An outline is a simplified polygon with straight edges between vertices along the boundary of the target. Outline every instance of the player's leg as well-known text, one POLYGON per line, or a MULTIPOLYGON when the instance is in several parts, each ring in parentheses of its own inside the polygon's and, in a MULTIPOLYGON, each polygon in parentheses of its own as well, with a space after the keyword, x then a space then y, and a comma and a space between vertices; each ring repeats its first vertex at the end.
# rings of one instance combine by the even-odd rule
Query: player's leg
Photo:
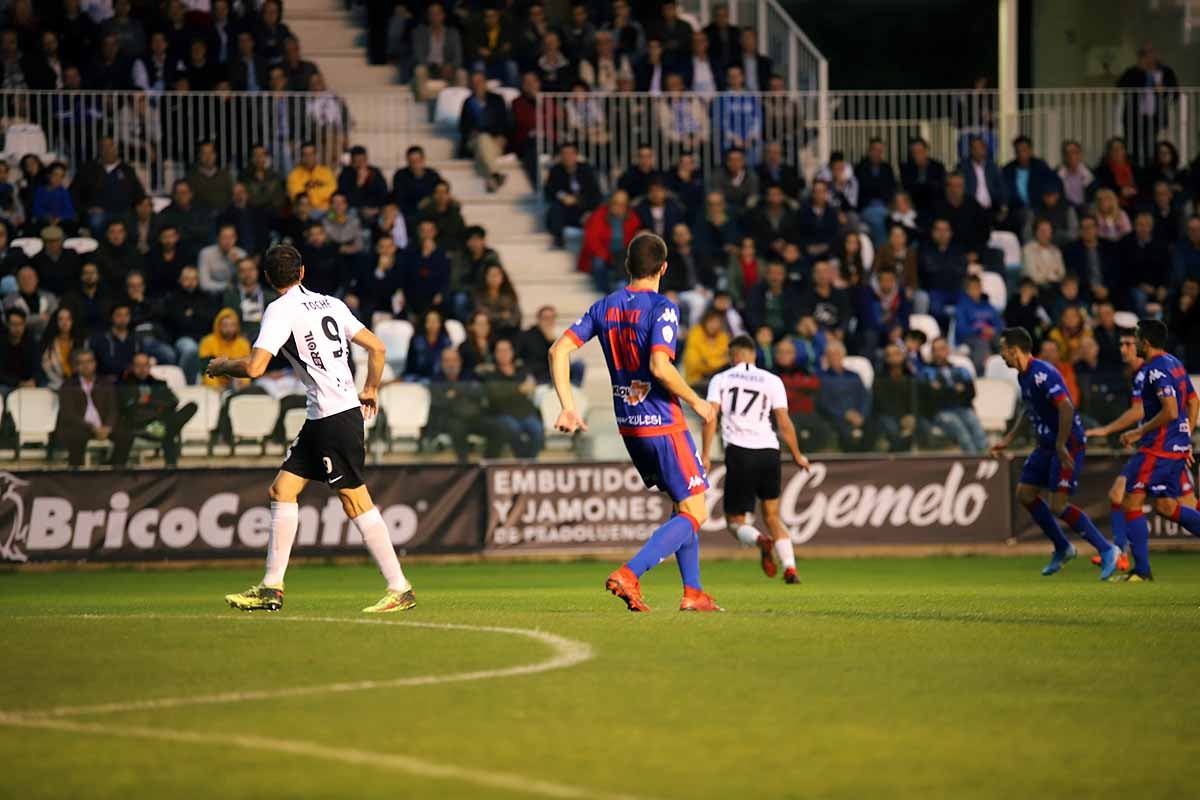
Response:
POLYGON ((687 519, 692 528, 691 533, 675 553, 676 559, 683 585, 683 595, 680 606, 680 611, 723 611, 701 587, 700 578, 699 533, 700 528, 707 519, 707 504, 703 491, 678 502, 678 518, 687 519))
POLYGON ((271 501, 271 526, 269 534, 265 573, 260 584, 240 593, 226 595, 225 600, 231 607, 247 611, 263 610, 274 611, 282 607, 285 575, 298 527, 298 497, 308 483, 308 479, 282 468, 268 490, 268 495, 271 501))
POLYGON ((758 482, 757 474, 762 467, 754 461, 754 452, 730 444, 726 449, 725 491, 723 500, 727 529, 741 544, 748 546, 757 546, 760 550, 760 562, 766 577, 774 577, 777 571, 772 552, 771 540, 759 532, 749 521, 756 505, 758 482))
POLYGON ((780 502, 778 496, 777 498, 762 501, 764 520, 771 535, 773 549, 784 569, 784 582, 791 584, 800 583, 796 570, 796 564, 793 543, 789 532, 783 522, 780 513, 780 502))
POLYGON ((1181 528, 1194 536, 1200 536, 1200 512, 1179 502, 1178 497, 1184 494, 1184 486, 1191 484, 1186 474, 1188 468, 1183 459, 1161 459, 1152 478, 1152 483, 1158 494, 1155 500, 1155 510, 1162 516, 1178 524, 1181 528))
MULTIPOLYGON (((1124 474, 1119 474, 1114 481, 1107 496, 1110 502, 1110 522, 1113 544, 1120 551, 1117 561, 1117 570, 1122 572, 1129 571, 1129 558, 1127 554, 1128 542, 1126 533, 1123 503, 1126 486, 1126 479, 1124 474)), ((1092 563, 1097 566, 1103 566, 1103 557, 1095 554, 1092 558, 1092 563)))
POLYGON ((1146 492, 1135 483, 1123 500, 1126 524, 1126 530, 1133 560, 1130 573, 1121 577, 1130 581, 1152 580, 1152 574, 1148 551, 1149 528, 1143 511, 1146 492))
POLYGON ((403 571, 390 539, 390 532, 378 509, 374 504, 365 485, 355 487, 339 489, 338 494, 346 514, 360 534, 366 547, 386 581, 387 591, 382 599, 373 605, 362 610, 368 613, 382 613, 404 610, 414 607, 416 603, 412 588, 403 571))
POLYGON ((1053 544, 1054 550, 1051 561, 1042 571, 1042 575, 1051 575, 1059 571, 1064 563, 1074 557, 1075 552, 1068 539, 1063 533, 1053 512, 1041 496, 1042 488, 1055 486, 1051 481, 1051 453, 1041 447, 1033 450, 1023 465, 1016 492, 1018 502, 1027 509, 1034 521, 1053 544))
POLYGON ((1101 557, 1101 580, 1107 580, 1115 570, 1119 551, 1099 531, 1088 515, 1069 499, 1077 487, 1078 477, 1082 470, 1084 462, 1084 452, 1081 448, 1074 455, 1074 463, 1069 472, 1063 469, 1056 455, 1051 464, 1051 475, 1055 480, 1055 489, 1050 499, 1051 510, 1075 532, 1081 536, 1093 546, 1101 557))

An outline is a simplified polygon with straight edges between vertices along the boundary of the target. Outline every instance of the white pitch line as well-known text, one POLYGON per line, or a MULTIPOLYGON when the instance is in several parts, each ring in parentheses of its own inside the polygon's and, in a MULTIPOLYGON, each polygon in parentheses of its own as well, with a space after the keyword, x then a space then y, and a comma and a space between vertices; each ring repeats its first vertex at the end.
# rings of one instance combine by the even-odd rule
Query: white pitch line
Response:
MULTIPOLYGON (((554 655, 542 661, 504 668, 437 675, 414 676, 389 680, 346 682, 316 686, 155 699, 79 706, 66 706, 23 712, 0 711, 0 725, 117 737, 240 747, 397 771, 419 776, 460 781, 481 786, 552 798, 603 798, 607 800, 639 800, 633 796, 604 792, 503 772, 471 769, 408 756, 328 746, 305 741, 232 734, 215 734, 154 727, 97 724, 70 720, 68 716, 162 709, 189 705, 231 703, 298 696, 511 677, 567 668, 595 657, 589 644, 533 629, 395 620, 324 617, 273 617, 271 624, 279 621, 381 625, 515 635, 537 641, 550 647, 554 655)), ((6 619, 50 618, 160 620, 199 619, 205 620, 240 619, 228 616, 182 615, 101 615, 81 614, 10 617, 6 619)))

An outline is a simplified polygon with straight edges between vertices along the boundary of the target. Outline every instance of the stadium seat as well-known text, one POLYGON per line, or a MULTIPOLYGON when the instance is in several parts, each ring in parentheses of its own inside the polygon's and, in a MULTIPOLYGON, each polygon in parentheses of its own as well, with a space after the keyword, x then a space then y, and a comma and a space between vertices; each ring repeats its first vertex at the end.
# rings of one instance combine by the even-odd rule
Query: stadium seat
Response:
MULTIPOLYGON (((356 366, 355 379, 355 385, 356 391, 361 392, 365 386, 368 368, 365 359, 360 367, 356 366)), ((396 381, 398 376, 389 364, 385 363, 381 377, 381 385, 396 381)))
POLYGON ((865 386, 869 391, 872 387, 875 370, 871 362, 868 358, 861 356, 853 356, 847 355, 844 360, 844 365, 846 370, 856 373, 860 378, 865 386))
POLYGON ((872 269, 875 253, 875 248, 870 236, 864 233, 859 233, 858 236, 860 243, 861 254, 864 270, 864 272, 868 272, 872 269))
POLYGON ((259 455, 264 454, 267 440, 274 431, 279 417, 280 401, 268 395, 244 394, 232 396, 228 404, 228 414, 234 446, 234 455, 246 454, 259 455))
POLYGON ((48 454, 48 448, 50 437, 56 427, 59 405, 57 393, 49 389, 43 388, 22 387, 15 390, 8 395, 6 402, 7 409, 13 420, 18 436, 16 456, 19 461, 25 447, 29 445, 42 447, 44 455, 48 454))
POLYGON ((471 93, 469 89, 461 87, 447 87, 438 93, 435 108, 434 121, 436 128, 457 129, 461 115, 461 110, 471 93))
POLYGON ((409 344, 414 333, 414 326, 406 320, 392 319, 380 323, 374 328, 374 332, 383 342, 387 350, 387 362, 397 374, 403 374, 409 344))
POLYGON ((984 270, 981 275, 982 288, 990 303, 998 311, 1003 312, 1007 304, 1007 284, 1003 277, 997 273, 984 270))
POLYGON ((445 322, 445 330, 450 339, 451 344, 456 348, 466 340, 467 334, 463 323, 455 319, 447 319, 445 322))
POLYGON ((948 358, 951 365, 967 370, 973 379, 976 377, 976 369, 972 360, 965 355, 952 352, 948 358))
POLYGON ((152 376, 157 379, 165 382, 170 389, 178 395, 180 389, 187 385, 186 377, 183 371, 179 366, 168 364, 157 364, 152 366, 150 371, 152 376))
POLYGON ((221 408, 221 396, 219 390, 203 385, 185 385, 174 390, 181 405, 188 402, 196 402, 198 411, 189 420, 180 433, 183 455, 207 456, 211 454, 212 435, 217 430, 221 408))
POLYGON ((284 436, 286 441, 290 443, 296 440, 304 423, 307 418, 307 410, 303 407, 295 407, 286 411, 283 418, 284 436))
POLYGON ((96 239, 89 237, 69 237, 63 241, 63 248, 71 250, 80 255, 82 255, 96 251, 99 247, 99 243, 96 239))
POLYGON ((984 378, 1000 380, 1015 384, 1017 383, 1017 371, 1007 366, 1000 355, 996 354, 988 357, 985 366, 984 378))
MULTIPOLYGON (((561 407, 556 394, 551 391, 542 394, 539 404, 539 409, 543 422, 546 440, 546 448, 551 449, 557 446, 563 449, 571 449, 575 441, 575 434, 567 434, 556 430, 555 426, 561 407)), ((580 391, 574 394, 579 415, 586 421, 589 410, 589 403, 586 395, 580 391)))
POLYGON ((1114 320, 1117 327, 1131 330, 1136 329, 1139 320, 1136 313, 1128 311, 1117 311, 1114 316, 1114 320))
POLYGON ((909 316, 909 328, 913 330, 919 330, 926 334, 928 343, 942 334, 940 326, 935 318, 930 315, 914 313, 909 316))
POLYGON ((5 141, 3 158, 11 163, 15 164, 27 154, 33 154, 39 156, 44 163, 54 160, 52 156, 48 151, 48 144, 46 134, 38 124, 26 123, 11 123, 5 131, 5 141))
POLYGON ((1009 381, 985 378, 975 380, 976 393, 973 404, 974 409, 984 430, 989 433, 1002 433, 1006 431, 1008 424, 1016 409, 1018 394, 1016 385, 1009 381))
POLYGON ((988 241, 988 246, 1002 251, 1004 255, 1004 261, 1007 268, 1020 267, 1022 258, 1020 241, 1014 233, 1007 231, 993 231, 988 241))
POLYGON ((386 432, 389 448, 398 441, 410 441, 419 444, 423 430, 428 422, 431 403, 431 398, 428 388, 421 384, 414 383, 394 382, 382 387, 379 394, 379 405, 386 419, 386 432))
POLYGON ((520 90, 515 87, 499 86, 492 90, 494 93, 499 95, 505 100, 506 106, 510 107, 515 99, 520 96, 520 90))
POLYGON ((19 237, 11 240, 11 245, 21 250, 27 258, 32 259, 42 251, 43 247, 43 243, 41 239, 36 237, 19 237))

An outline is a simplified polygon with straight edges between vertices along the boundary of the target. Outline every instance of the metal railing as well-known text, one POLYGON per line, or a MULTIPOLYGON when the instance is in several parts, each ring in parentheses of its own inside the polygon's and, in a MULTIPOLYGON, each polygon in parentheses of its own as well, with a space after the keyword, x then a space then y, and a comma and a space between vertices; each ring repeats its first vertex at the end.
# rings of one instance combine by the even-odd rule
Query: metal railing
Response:
POLYGON ((149 193, 167 194, 174 179, 183 176, 194 162, 198 143, 207 139, 216 143, 219 165, 238 171, 248 163, 253 144, 265 144, 274 167, 284 173, 295 163, 301 142, 314 141, 322 162, 334 166, 348 144, 369 143, 373 162, 385 168, 400 164, 415 124, 424 121, 426 112, 405 91, 335 93, 144 92, 0 91, 0 122, 5 134, 3 154, 13 165, 26 154, 66 161, 74 174, 79 165, 96 158, 102 136, 113 135, 122 158, 134 167, 149 193))

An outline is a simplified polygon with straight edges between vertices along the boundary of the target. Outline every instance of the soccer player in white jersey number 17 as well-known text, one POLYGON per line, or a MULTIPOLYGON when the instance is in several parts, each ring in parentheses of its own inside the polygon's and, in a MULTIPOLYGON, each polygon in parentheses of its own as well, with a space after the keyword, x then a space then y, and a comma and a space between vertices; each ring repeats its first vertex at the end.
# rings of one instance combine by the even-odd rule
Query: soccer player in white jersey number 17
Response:
POLYGON ((310 480, 323 481, 338 494, 344 509, 387 581, 387 592, 377 603, 362 610, 370 614, 409 610, 417 603, 395 553, 387 526, 373 502, 361 476, 365 462, 364 419, 377 413, 377 395, 387 351, 380 339, 362 325, 340 299, 308 291, 302 284, 305 270, 298 250, 283 244, 267 251, 263 264, 267 280, 282 295, 266 307, 259 335, 250 356, 239 359, 216 358, 208 364, 207 375, 255 379, 264 373, 273 357, 281 351, 306 387, 307 418, 269 490, 272 514, 265 574, 261 583, 243 592, 224 597, 231 607, 247 611, 281 609, 283 602, 284 575, 298 527, 298 496, 310 480), (350 365, 350 341, 369 351, 367 375, 363 392, 356 391, 350 365))

